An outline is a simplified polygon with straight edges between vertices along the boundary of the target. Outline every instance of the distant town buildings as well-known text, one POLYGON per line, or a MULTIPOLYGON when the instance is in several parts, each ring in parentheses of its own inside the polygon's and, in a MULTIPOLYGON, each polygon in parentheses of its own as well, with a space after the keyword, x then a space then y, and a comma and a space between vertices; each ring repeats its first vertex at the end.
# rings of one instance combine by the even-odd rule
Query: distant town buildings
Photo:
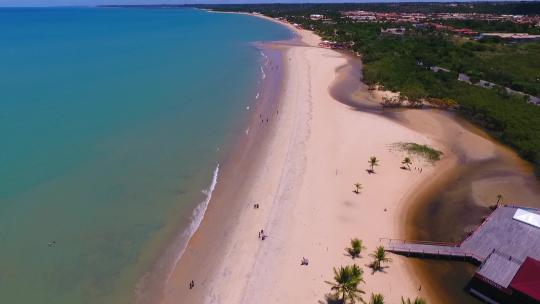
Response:
MULTIPOLYGON (((525 33, 482 33, 466 28, 456 28, 446 25, 440 23, 446 20, 466 20, 501 21, 512 22, 518 24, 526 24, 540 27, 540 16, 508 15, 481 14, 471 13, 432 13, 428 14, 420 13, 399 13, 393 12, 389 13, 364 11, 361 10, 357 11, 350 11, 342 12, 343 15, 357 22, 406 23, 411 24, 415 29, 420 30, 431 28, 437 31, 443 31, 451 33, 455 35, 473 37, 480 39, 494 37, 504 40, 515 42, 523 42, 527 41, 540 40, 540 35, 533 35, 525 33)), ((397 35, 401 35, 406 31, 401 27, 381 30, 382 33, 397 35)))
POLYGON ((382 22, 396 22, 419 23, 436 20, 472 20, 495 21, 505 21, 520 24, 527 24, 540 27, 540 16, 536 15, 502 15, 488 14, 466 13, 431 13, 427 14, 423 13, 399 13, 393 12, 389 13, 383 12, 360 11, 346 11, 341 13, 345 16, 358 22, 371 22, 375 21, 382 22))
POLYGON ((518 42, 519 41, 527 41, 540 40, 540 35, 532 35, 525 33, 482 33, 479 38, 494 37, 496 37, 500 39, 514 41, 518 42))

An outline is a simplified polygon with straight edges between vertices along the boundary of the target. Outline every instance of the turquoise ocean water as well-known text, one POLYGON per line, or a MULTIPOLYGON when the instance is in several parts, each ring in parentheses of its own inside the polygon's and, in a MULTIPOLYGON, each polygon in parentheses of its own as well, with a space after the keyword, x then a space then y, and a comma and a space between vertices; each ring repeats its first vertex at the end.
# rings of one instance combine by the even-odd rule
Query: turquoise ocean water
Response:
POLYGON ((136 284, 158 258, 174 235, 189 224, 194 208, 206 198, 202 191, 210 186, 223 147, 234 137, 247 116, 246 106, 253 102, 261 76, 261 54, 250 42, 288 39, 292 33, 280 26, 254 17, 226 14, 215 14, 189 9, 53 8, 38 9, 0 9, 0 303, 127 303, 133 295, 136 284))

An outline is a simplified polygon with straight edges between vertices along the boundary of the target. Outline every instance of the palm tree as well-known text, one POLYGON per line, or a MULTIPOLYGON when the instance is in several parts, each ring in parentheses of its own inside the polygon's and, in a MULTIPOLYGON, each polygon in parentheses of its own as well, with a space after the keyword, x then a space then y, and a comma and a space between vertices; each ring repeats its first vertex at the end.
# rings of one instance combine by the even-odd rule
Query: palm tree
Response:
POLYGON ((344 266, 346 267, 341 266, 338 271, 335 267, 334 270, 334 282, 325 282, 332 286, 331 289, 335 292, 335 296, 342 301, 343 304, 350 303, 356 303, 356 300, 364 301, 360 295, 361 294, 366 293, 358 288, 358 284, 364 282, 363 277, 363 270, 359 266, 355 265, 344 266))
POLYGON ((497 209, 499 205, 499 204, 503 197, 502 194, 497 194, 496 198, 497 198, 496 204, 492 205, 489 206, 490 209, 493 210, 497 209))
POLYGON ((378 166, 379 162, 379 161, 375 156, 371 156, 368 162, 369 163, 371 168, 371 172, 374 172, 374 166, 378 166))
POLYGON ((370 304, 384 304, 384 298, 382 294, 372 294, 370 304))
POLYGON ((404 304, 426 304, 427 302, 422 298, 416 297, 413 302, 410 298, 406 298, 408 299, 406 301, 402 296, 401 301, 401 303, 404 304))
POLYGON ((499 204, 499 203, 503 197, 502 194, 497 194, 497 197, 496 195, 497 199, 496 206, 500 205, 499 204))
POLYGON ((359 257, 362 250, 367 248, 363 245, 363 244, 362 240, 361 240, 357 238, 351 240, 351 247, 347 248, 346 249, 347 252, 353 259, 359 257))
POLYGON ((377 248, 370 256, 374 258, 374 260, 371 266, 374 270, 374 271, 379 270, 383 269, 382 268, 381 264, 384 263, 390 262, 392 260, 386 255, 386 251, 383 246, 378 246, 377 248))
POLYGON ((412 164, 412 162, 410 158, 409 157, 405 157, 403 161, 402 160, 402 164, 405 164, 410 172, 411 168, 410 170, 410 164, 412 164))
POLYGON ((362 188, 362 184, 358 183, 356 183, 354 184, 355 188, 354 192, 357 194, 359 194, 359 193, 362 188))

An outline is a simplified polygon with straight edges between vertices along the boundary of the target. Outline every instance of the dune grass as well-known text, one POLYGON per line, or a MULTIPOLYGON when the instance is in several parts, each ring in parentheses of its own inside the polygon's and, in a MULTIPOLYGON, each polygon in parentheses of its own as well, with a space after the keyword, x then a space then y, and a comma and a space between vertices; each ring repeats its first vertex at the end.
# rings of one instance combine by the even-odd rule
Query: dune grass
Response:
POLYGON ((400 149, 408 152, 408 153, 420 156, 430 161, 436 161, 440 160, 440 159, 443 154, 444 153, 431 147, 427 145, 421 145, 416 143, 408 142, 402 142, 396 144, 400 149))

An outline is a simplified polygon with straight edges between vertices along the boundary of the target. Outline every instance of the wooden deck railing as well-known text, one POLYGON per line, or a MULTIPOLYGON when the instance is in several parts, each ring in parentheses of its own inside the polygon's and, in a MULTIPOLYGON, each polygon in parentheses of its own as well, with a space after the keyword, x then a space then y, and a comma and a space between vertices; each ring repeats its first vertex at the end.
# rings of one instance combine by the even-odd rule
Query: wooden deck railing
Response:
POLYGON ((380 238, 380 241, 385 240, 387 240, 389 244, 390 243, 412 244, 414 244, 433 245, 437 246, 458 247, 459 247, 460 243, 448 242, 440 242, 430 241, 410 240, 397 239, 387 238, 380 238))

